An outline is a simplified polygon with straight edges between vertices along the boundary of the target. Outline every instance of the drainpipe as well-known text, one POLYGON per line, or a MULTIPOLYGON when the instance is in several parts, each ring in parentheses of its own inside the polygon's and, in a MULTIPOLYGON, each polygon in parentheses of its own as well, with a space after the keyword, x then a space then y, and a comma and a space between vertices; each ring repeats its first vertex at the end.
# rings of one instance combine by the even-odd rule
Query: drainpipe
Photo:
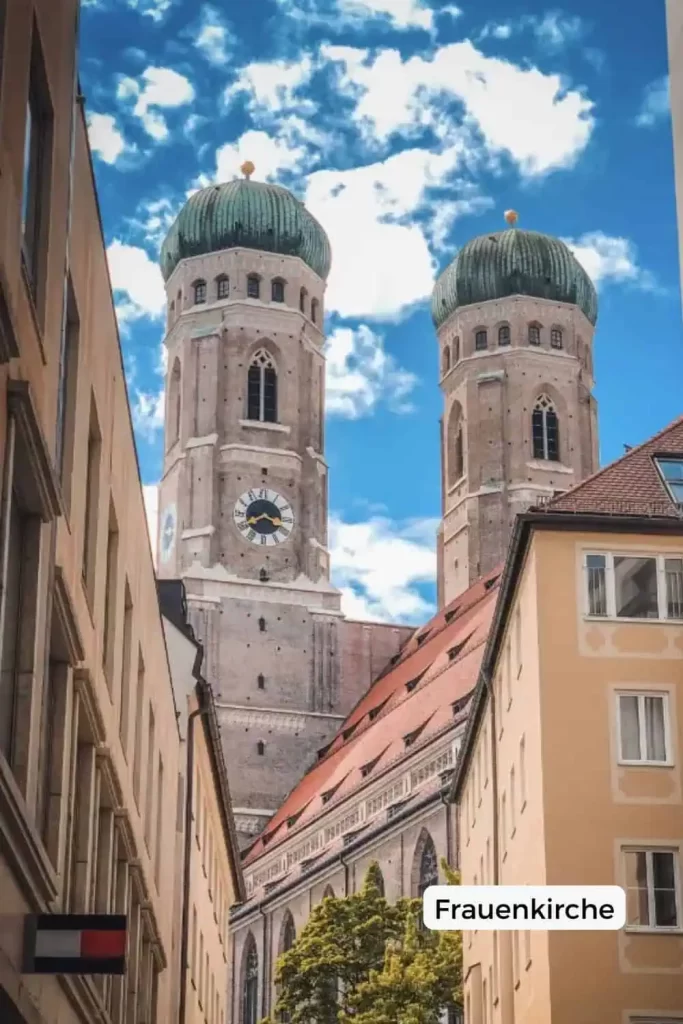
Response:
POLYGON ((453 862, 452 819, 452 806, 448 798, 448 792, 442 792, 441 797, 442 802, 445 808, 446 820, 446 860, 450 868, 458 868, 453 862))
POLYGON ((178 1017, 178 1024, 185 1024, 187 993, 189 920, 191 851, 192 837, 192 810, 194 767, 194 725, 196 717, 205 716, 209 713, 209 705, 193 710, 188 717, 187 730, 185 820, 183 879, 183 897, 181 927, 180 974, 180 983, 178 1017))
POLYGON ((491 710, 491 766, 492 798, 493 802, 492 813, 493 866, 494 871, 493 884, 498 886, 500 877, 499 862, 499 823, 497 745, 497 710, 495 690, 488 670, 484 668, 482 672, 485 685, 488 691, 491 710))
POLYGON ((340 853, 339 858, 340 863, 344 869, 344 878, 345 896, 349 896, 349 879, 348 862, 344 858, 343 853, 340 853))
POLYGON ((265 1018, 266 1012, 266 998, 268 991, 268 982, 267 980, 268 966, 267 954, 268 950, 268 937, 267 933, 268 929, 268 920, 267 915, 263 908, 263 904, 259 904, 259 908, 263 921, 263 934, 262 953, 263 959, 262 988, 261 1001, 262 1005, 261 1010, 261 1016, 265 1018))

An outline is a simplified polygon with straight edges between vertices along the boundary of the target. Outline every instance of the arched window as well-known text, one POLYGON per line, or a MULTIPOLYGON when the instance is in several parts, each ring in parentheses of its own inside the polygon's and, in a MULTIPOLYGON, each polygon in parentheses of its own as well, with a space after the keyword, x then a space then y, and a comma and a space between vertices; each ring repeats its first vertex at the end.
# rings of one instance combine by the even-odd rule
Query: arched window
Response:
POLYGON ((168 393, 168 449, 179 440, 180 427, 181 397, 181 366, 179 358, 176 357, 173 364, 169 380, 168 393))
POLYGON ((333 889, 331 885, 327 885, 323 893, 323 899, 330 898, 335 898, 335 894, 333 889))
POLYGON ((460 341, 459 336, 456 336, 453 341, 453 365, 455 365, 459 362, 460 356, 460 341))
POLYGON ((247 298, 260 299, 260 278, 256 275, 249 275, 247 279, 247 298))
POLYGON ((532 434, 533 458, 550 461, 559 461, 559 429, 558 418, 553 403, 547 395, 542 394, 536 402, 532 415, 532 434))
POLYGON ((305 313, 307 292, 305 288, 301 288, 300 292, 299 301, 299 308, 302 313, 305 313))
POLYGON ((285 299, 285 284, 283 280, 279 279, 274 279, 271 283, 271 300, 274 302, 284 303, 285 299))
POLYGON ((266 621, 264 617, 260 617, 258 621, 259 629, 259 631, 264 632, 266 631, 266 621))
POLYGON ((247 419, 265 422, 277 422, 277 373, 273 359, 266 350, 258 350, 253 358, 248 373, 247 419))
POLYGON ((540 346, 541 342, 541 330, 540 325, 533 323, 535 324, 529 324, 528 329, 528 344, 534 346, 540 346))
POLYGON ((506 346, 510 345, 511 336, 510 332, 510 328, 508 324, 504 324, 499 327, 498 332, 498 342, 499 346, 506 346))
POLYGON ((551 343, 551 348, 559 350, 563 348, 563 333, 560 327, 555 326, 551 328, 551 333, 550 337, 551 343))
POLYGON ((265 752, 265 744, 263 741, 259 740, 257 743, 257 752, 259 756, 263 756, 265 752))
POLYGON ((448 484, 451 488, 464 476, 464 447, 462 413, 460 404, 455 402, 451 408, 448 420, 447 439, 447 445, 446 449, 447 455, 448 484))
POLYGON ((257 677, 257 684, 259 689, 264 689, 265 687, 265 678, 263 674, 259 673, 257 677))
POLYGON ((475 332, 475 351, 481 351, 487 349, 488 342, 487 339, 487 331, 484 329, 480 329, 475 332))
POLYGON ((218 300, 229 298, 229 277, 226 275, 221 275, 216 278, 216 296, 218 300))
POLYGON ((281 933, 280 952, 284 953, 290 950, 293 946, 296 940, 296 932, 294 920, 292 914, 288 911, 285 915, 282 926, 281 933))
POLYGON ((318 323, 318 300, 314 298, 311 302, 311 309, 310 318, 313 323, 318 323))
POLYGON ((432 838, 427 829, 422 829, 415 850, 412 874, 412 887, 415 897, 422 898, 424 893, 430 886, 438 884, 438 861, 435 846, 432 838))
POLYGON ((450 347, 447 345, 445 345, 443 350, 442 357, 442 376, 449 372, 451 363, 451 356, 450 347))
POLYGON ((202 304, 206 302, 206 282, 203 280, 198 280, 193 283, 194 297, 194 304, 202 304))
POLYGON ((241 1024, 257 1024, 258 1014, 258 957, 255 940, 250 932, 245 948, 242 991, 242 1005, 241 1024))

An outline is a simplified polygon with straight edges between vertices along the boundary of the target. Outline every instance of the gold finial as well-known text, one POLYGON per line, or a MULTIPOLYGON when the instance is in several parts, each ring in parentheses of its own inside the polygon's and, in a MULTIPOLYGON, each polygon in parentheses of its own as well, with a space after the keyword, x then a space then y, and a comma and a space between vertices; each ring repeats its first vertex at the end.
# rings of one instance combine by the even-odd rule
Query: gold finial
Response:
POLYGON ((254 164, 250 161, 247 161, 242 164, 240 169, 244 175, 244 176, 248 181, 254 172, 255 168, 254 164))
POLYGON ((512 227, 517 223, 518 219, 518 213, 513 210, 507 210, 504 215, 505 221, 512 227))

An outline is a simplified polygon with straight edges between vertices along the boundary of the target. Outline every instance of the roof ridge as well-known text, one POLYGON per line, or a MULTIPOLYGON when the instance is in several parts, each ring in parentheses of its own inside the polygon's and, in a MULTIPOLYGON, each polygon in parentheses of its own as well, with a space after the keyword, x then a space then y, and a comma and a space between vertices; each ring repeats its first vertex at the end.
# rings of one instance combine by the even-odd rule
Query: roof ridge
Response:
POLYGON ((579 483, 555 496, 543 508, 552 508, 556 502, 560 503, 568 497, 573 497, 586 486, 631 458, 648 446, 652 445, 675 427, 683 424, 683 415, 679 415, 660 431, 639 444, 630 448, 617 458, 603 466, 579 483))

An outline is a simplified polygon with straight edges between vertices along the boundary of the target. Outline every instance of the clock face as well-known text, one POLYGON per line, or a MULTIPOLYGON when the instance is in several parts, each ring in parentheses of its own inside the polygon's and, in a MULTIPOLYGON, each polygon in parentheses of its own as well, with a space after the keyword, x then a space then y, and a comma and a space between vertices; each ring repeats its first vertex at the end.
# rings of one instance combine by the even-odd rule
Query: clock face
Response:
POLYGON ((162 514, 161 523, 160 552, 162 561, 167 561, 172 553, 176 535, 177 515, 176 506, 171 503, 162 514))
POLYGON ((288 539, 294 526, 294 514, 290 503, 276 491, 263 488, 253 488, 240 496, 235 505, 233 516, 236 527, 245 539, 257 546, 274 546, 288 539))

